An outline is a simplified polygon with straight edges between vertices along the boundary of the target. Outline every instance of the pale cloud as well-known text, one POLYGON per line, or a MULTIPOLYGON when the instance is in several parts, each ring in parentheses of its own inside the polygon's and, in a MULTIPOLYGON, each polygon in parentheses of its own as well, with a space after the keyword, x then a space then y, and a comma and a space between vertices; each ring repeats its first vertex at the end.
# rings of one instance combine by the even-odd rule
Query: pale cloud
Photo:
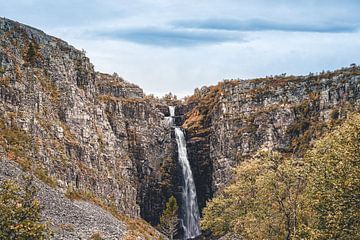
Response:
POLYGON ((244 38, 240 35, 227 32, 213 31, 202 30, 194 29, 180 29, 168 27, 169 28, 146 27, 148 28, 117 29, 108 31, 101 30, 90 35, 93 37, 102 37, 108 39, 119 40, 123 40, 136 43, 164 47, 185 47, 198 45, 217 44, 215 43, 229 42, 233 41, 240 42, 244 41, 244 38))
POLYGON ((355 23, 333 22, 329 22, 325 23, 321 22, 306 23, 290 22, 281 22, 271 21, 264 19, 253 19, 243 20, 224 18, 226 19, 217 19, 195 20, 178 21, 173 23, 175 26, 188 28, 193 29, 219 30, 238 31, 243 31, 247 32, 254 31, 273 31, 296 32, 311 32, 330 33, 353 32, 357 31, 360 23, 355 23))
POLYGON ((0 0, 0 15, 41 29, 48 33, 64 39, 78 48, 84 48, 98 70, 111 73, 117 72, 128 80, 142 86, 146 92, 161 95, 170 91, 182 96, 192 93, 194 88, 212 84, 227 78, 249 78, 282 73, 300 74, 338 68, 359 60, 360 45, 359 41, 360 1, 310 0, 289 1, 281 0, 254 0, 250 1, 232 0, 202 0, 192 1, 136 0, 132 1, 120 0, 77 0, 73 1, 17 0, 8 1, 0 0))

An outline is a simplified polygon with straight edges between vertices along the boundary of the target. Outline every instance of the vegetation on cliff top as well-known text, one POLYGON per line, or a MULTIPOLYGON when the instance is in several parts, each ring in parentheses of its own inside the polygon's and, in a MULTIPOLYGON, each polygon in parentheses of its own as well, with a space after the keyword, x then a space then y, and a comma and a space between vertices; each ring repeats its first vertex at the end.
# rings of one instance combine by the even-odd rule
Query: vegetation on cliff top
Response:
POLYGON ((285 158, 275 152, 260 152, 250 160, 241 164, 237 169, 235 181, 223 190, 217 197, 210 201, 204 211, 204 216, 202 220, 202 228, 211 230, 217 236, 227 235, 235 236, 241 239, 360 239, 360 218, 359 214, 360 196, 360 114, 351 117, 337 129, 331 132, 317 142, 312 150, 308 151, 303 159, 285 158))

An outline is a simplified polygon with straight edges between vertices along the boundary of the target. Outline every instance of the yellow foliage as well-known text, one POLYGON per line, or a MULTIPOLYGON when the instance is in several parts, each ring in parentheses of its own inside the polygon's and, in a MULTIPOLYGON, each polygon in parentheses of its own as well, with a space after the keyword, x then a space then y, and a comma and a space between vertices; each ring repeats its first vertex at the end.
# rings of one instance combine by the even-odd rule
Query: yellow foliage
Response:
POLYGON ((209 202, 203 212, 204 216, 201 222, 201 226, 206 229, 210 229, 214 234, 220 236, 228 234, 240 239, 289 239, 297 235, 298 225, 297 221, 302 218, 302 213, 297 210, 302 203, 300 195, 304 188, 304 176, 300 162, 290 159, 284 159, 280 154, 271 152, 264 152, 260 151, 253 159, 243 163, 236 169, 236 180, 215 198, 209 202))
POLYGON ((307 207, 312 210, 311 223, 304 228, 314 239, 360 239, 360 210, 359 212, 360 201, 360 115, 351 116, 344 124, 328 134, 316 143, 314 149, 305 156, 310 165, 308 170, 309 176, 307 191, 307 195, 309 200, 307 207))
POLYGON ((217 196, 207 203, 207 207, 203 211, 202 228, 211 230, 217 236, 229 235, 239 239, 360 239, 360 150, 360 114, 351 117, 343 124, 317 141, 312 150, 308 151, 303 159, 286 158, 277 153, 269 152, 259 152, 251 160, 244 162, 237 167, 234 181, 217 196))
POLYGON ((57 187, 57 183, 55 178, 51 177, 48 173, 43 167, 37 166, 34 171, 35 176, 39 179, 45 183, 49 186, 54 188, 57 187))
POLYGON ((36 190, 31 182, 27 182, 25 188, 21 188, 18 184, 10 180, 0 181, 0 239, 34 240, 39 240, 50 239, 51 233, 47 224, 41 222, 41 210, 39 201, 35 197, 36 190))

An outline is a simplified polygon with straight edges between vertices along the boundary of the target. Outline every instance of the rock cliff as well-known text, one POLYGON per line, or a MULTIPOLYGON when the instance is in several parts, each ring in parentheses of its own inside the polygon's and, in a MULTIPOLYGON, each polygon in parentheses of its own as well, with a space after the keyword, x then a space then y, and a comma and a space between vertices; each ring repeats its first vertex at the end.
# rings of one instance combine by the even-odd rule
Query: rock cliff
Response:
POLYGON ((199 197, 199 203, 202 208, 207 199, 211 198, 212 194, 223 187, 232 177, 232 168, 246 159, 259 149, 272 149, 290 155, 301 156, 313 141, 330 128, 340 123, 346 116, 348 112, 359 111, 360 99, 360 68, 352 64, 351 67, 331 72, 324 72, 301 77, 290 76, 286 75, 249 80, 228 80, 221 82, 216 86, 204 87, 195 91, 194 95, 185 100, 185 121, 183 125, 187 132, 190 159, 193 169, 199 197))
POLYGON ((170 171, 176 165, 174 151, 174 141, 171 137, 171 132, 162 112, 166 107, 161 101, 145 95, 139 87, 125 81, 116 74, 111 75, 95 72, 93 66, 83 51, 78 50, 59 39, 47 35, 41 31, 7 19, 0 19, 0 142, 5 152, 3 157, 18 163, 22 169, 33 173, 51 186, 63 192, 74 191, 80 194, 104 200, 107 204, 116 206, 118 211, 133 217, 142 217, 156 225, 167 197, 173 192, 173 177, 170 171))

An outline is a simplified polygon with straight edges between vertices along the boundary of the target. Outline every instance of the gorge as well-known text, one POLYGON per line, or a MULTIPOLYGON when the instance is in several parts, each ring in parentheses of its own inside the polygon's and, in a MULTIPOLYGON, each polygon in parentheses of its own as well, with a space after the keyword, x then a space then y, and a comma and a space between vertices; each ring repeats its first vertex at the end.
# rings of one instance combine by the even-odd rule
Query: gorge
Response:
MULTIPOLYGON (((175 135, 178 149, 178 161, 181 166, 183 179, 182 194, 182 218, 181 220, 184 231, 184 239, 190 239, 195 238, 201 234, 199 224, 200 218, 197 200, 196 189, 193 178, 192 170, 191 169, 187 154, 186 142, 183 131, 178 126, 174 126, 175 135)), ((175 107, 169 106, 170 118, 170 122, 173 126, 173 119, 175 116, 175 107)))
POLYGON ((199 220, 207 201, 231 181, 234 167, 247 160, 260 149, 276 150, 285 156, 301 157, 313 142, 332 127, 340 124, 351 113, 359 111, 360 99, 360 67, 355 65, 337 70, 302 76, 289 76, 283 75, 247 80, 224 80, 213 86, 197 88, 193 95, 181 100, 173 98, 158 98, 145 94, 141 88, 124 80, 116 74, 111 75, 97 72, 83 51, 79 51, 64 41, 33 28, 4 18, 0 18, 0 180, 12 178, 20 182, 20 175, 31 174, 38 180, 37 184, 43 189, 39 197, 49 213, 44 219, 54 222, 52 226, 57 239, 88 239, 94 230, 101 231, 105 239, 157 239, 162 236, 146 223, 157 226, 167 199, 174 194, 180 206, 185 238, 192 238, 200 235, 199 220), (86 213, 96 210, 97 222, 86 213), (109 212, 116 211, 123 217, 114 219, 109 212), (51 212, 51 206, 63 206, 67 206, 51 212), (140 227, 134 230, 135 225, 140 227))

